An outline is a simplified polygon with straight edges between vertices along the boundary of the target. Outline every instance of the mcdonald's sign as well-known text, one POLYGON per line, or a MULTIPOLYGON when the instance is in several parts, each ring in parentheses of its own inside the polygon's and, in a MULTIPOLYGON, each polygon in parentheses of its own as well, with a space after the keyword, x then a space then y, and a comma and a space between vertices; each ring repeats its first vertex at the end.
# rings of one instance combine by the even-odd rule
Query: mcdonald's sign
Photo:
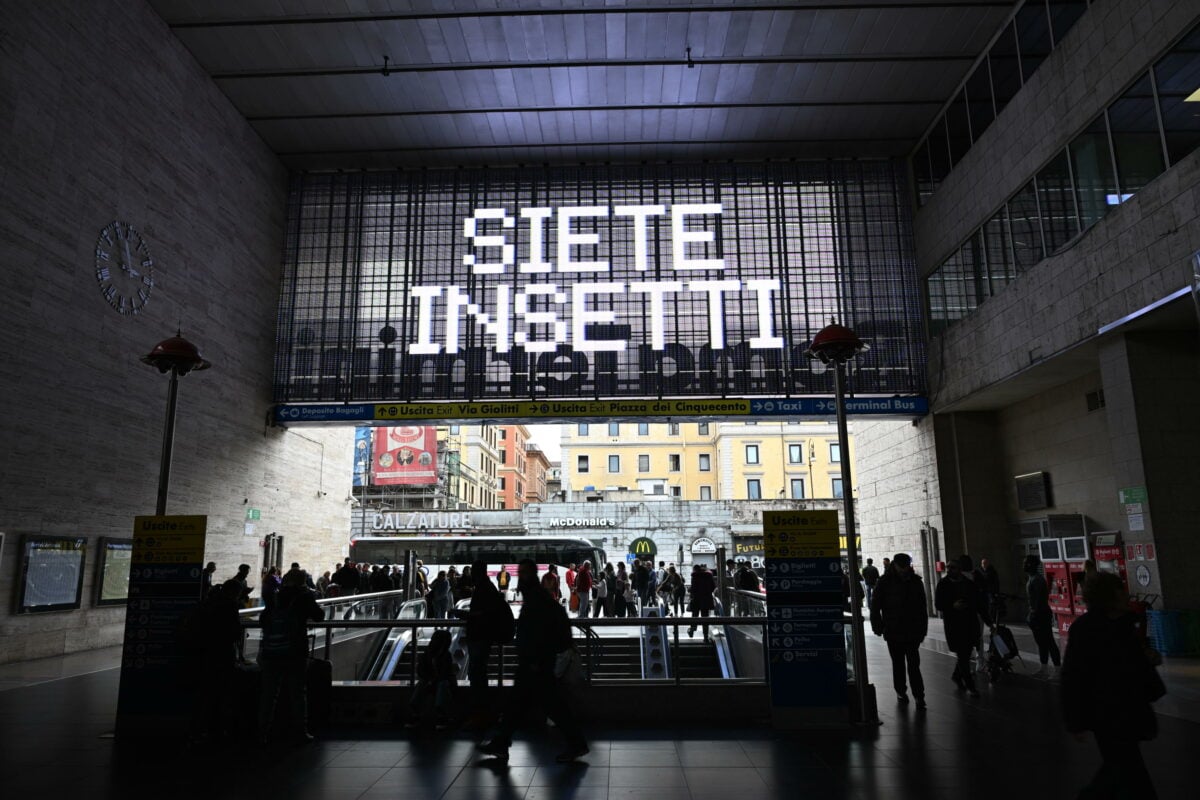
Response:
POLYGON ((653 557, 657 555, 657 548, 655 542, 651 539, 647 537, 640 537, 633 540, 629 546, 629 552, 635 556, 644 557, 653 557))

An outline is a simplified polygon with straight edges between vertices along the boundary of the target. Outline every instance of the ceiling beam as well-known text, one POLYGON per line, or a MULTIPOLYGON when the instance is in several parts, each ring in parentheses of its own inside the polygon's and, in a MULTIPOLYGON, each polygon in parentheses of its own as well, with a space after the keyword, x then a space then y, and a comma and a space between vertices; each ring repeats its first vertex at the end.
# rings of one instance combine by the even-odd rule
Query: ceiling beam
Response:
POLYGON ((447 12, 424 12, 323 15, 233 18, 187 21, 166 21, 171 30, 195 30, 242 27, 348 24, 464 19, 631 15, 738 12, 745 13, 770 12, 859 12, 863 10, 964 9, 974 10, 1011 9, 1013 0, 986 0, 979 2, 945 0, 938 1, 903 0, 896 2, 839 3, 834 2, 749 4, 744 2, 687 7, 665 4, 641 7, 603 7, 516 9, 482 9, 447 12))
POLYGON ((417 117, 422 116, 463 116, 470 115, 611 112, 625 112, 669 110, 689 111, 693 110, 734 109, 846 108, 865 107, 879 108, 896 107, 941 107, 945 101, 937 98, 913 100, 820 101, 699 103, 620 105, 505 107, 433 109, 367 112, 342 112, 298 114, 250 115, 245 118, 251 122, 296 121, 417 117))
MULTIPOLYGON (((533 69, 598 68, 638 68, 671 66, 688 67, 687 60, 667 59, 619 60, 615 59, 563 61, 482 62, 403 65, 389 64, 386 68, 386 75, 421 73, 486 71, 533 69)), ((750 65, 858 63, 974 63, 978 54, 948 53, 915 53, 911 54, 878 54, 748 57, 693 60, 694 66, 725 65, 750 65)), ((211 78, 218 81, 326 77, 352 77, 366 75, 385 75, 385 67, 381 64, 377 66, 318 69, 246 71, 240 72, 213 72, 211 78)))

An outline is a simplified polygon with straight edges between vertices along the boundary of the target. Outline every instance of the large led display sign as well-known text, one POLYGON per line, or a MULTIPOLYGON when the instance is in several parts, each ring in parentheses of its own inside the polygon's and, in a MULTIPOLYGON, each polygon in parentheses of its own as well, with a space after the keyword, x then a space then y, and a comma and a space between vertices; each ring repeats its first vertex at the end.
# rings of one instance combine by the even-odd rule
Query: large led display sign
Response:
POLYGON ((291 187, 275 378, 276 402, 395 402, 509 399, 782 396, 823 394, 832 391, 831 374, 802 355, 814 333, 833 319, 853 327, 872 348, 852 365, 851 385, 856 394, 919 394, 924 389, 918 294, 903 184, 891 162, 802 162, 786 164, 431 171, 296 176, 291 187))

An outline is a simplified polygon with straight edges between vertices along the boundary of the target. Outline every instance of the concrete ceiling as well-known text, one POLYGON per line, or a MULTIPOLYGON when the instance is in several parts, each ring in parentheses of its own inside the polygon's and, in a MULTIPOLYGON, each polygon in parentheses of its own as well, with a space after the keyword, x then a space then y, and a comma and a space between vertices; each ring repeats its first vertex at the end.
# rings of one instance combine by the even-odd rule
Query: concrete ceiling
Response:
POLYGON ((635 0, 149 0, 152 6, 267 143, 293 169, 541 163, 676 161, 842 156, 897 156, 907 154, 1012 12, 1013 0, 958 0, 953 2, 810 0, 806 2, 635 0))

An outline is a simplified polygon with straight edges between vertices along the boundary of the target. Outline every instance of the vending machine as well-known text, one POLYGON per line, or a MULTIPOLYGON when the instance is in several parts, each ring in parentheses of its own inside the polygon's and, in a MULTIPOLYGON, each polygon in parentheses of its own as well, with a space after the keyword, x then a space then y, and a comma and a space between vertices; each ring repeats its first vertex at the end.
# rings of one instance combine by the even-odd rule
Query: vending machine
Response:
POLYGON ((1064 633, 1074 618, 1074 612, 1068 564, 1063 556, 1061 539, 1039 539, 1038 543, 1039 553, 1042 562, 1048 589, 1048 602, 1051 610, 1055 617, 1057 630, 1064 633))
MULTIPOLYGON (((1091 551, 1087 535, 1061 538, 1063 559, 1067 564, 1072 600, 1072 612, 1075 617, 1083 615, 1087 610, 1083 597, 1083 586, 1086 576, 1086 565, 1091 556, 1091 551)), ((1060 627, 1061 631, 1065 632, 1065 628, 1060 627)))

